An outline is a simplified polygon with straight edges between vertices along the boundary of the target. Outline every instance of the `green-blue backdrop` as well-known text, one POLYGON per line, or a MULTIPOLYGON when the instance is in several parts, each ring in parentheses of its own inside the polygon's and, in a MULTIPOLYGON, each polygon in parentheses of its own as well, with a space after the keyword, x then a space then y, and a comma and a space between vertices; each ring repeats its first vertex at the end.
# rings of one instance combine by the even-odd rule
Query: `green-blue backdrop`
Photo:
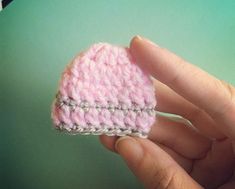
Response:
POLYGON ((184 0, 147 0, 143 1, 125 0, 112 1, 108 0, 70 0, 66 1, 52 0, 48 1, 44 0, 37 1, 15 0, 7 8, 0 12, 0 188, 52 189, 79 188, 87 189, 100 188, 105 189, 142 188, 142 185, 138 182, 125 165, 119 156, 107 151, 100 145, 97 137, 91 136, 71 136, 59 134, 52 129, 50 117, 50 108, 60 74, 66 65, 76 53, 88 47, 93 43, 103 41, 121 45, 127 45, 133 35, 139 34, 147 37, 155 41, 162 46, 171 50, 223 80, 235 84, 235 0, 213 0, 209 1, 199 0, 194 1, 184 0))

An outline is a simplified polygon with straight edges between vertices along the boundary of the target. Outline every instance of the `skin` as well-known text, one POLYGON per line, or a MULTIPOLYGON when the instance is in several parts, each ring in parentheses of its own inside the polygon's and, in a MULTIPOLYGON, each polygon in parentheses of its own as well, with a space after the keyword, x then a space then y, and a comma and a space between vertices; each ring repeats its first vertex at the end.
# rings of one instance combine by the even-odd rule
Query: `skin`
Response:
POLYGON ((234 175, 235 161, 234 155, 235 149, 235 88, 232 86, 216 78, 197 67, 187 62, 166 49, 160 47, 147 39, 137 36, 132 39, 130 46, 131 53, 141 68, 152 75, 156 89, 156 97, 158 101, 157 111, 166 112, 176 114, 185 118, 191 122, 195 128, 186 125, 160 116, 153 126, 147 140, 135 137, 116 137, 100 136, 101 143, 108 149, 119 154, 124 160, 129 168, 144 185, 147 189, 196 189, 203 188, 214 189, 212 188, 226 189, 235 188, 235 179, 234 175))

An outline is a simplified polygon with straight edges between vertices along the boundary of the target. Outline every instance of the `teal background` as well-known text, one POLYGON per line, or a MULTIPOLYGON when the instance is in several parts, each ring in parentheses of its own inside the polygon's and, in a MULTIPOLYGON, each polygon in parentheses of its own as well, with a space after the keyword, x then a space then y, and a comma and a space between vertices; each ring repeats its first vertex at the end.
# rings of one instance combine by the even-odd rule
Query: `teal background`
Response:
POLYGON ((57 83, 61 73, 65 66, 75 54, 96 42, 103 41, 126 46, 134 35, 139 34, 154 40, 160 45, 175 52, 191 62, 223 80, 235 84, 234 74, 235 70, 235 1, 221 1, 217 0, 205 1, 182 1, 158 0, 146 1, 123 0, 115 1, 107 0, 93 1, 89 0, 85 1, 74 0, 68 1, 37 1, 15 0, 4 10, 0 12, 0 146, 0 188, 49 188, 53 189, 76 188, 90 189, 94 188, 113 189, 130 188, 143 188, 127 168, 120 157, 107 151, 99 144, 98 137, 90 136, 72 136, 59 134, 52 129, 50 117, 50 106, 57 87, 57 83))

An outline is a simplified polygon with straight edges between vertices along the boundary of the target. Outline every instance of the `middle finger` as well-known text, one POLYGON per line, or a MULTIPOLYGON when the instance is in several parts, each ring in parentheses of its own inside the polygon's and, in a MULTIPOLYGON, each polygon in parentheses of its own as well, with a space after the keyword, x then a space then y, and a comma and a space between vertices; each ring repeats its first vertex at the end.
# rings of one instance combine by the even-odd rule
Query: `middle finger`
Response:
POLYGON ((179 115, 187 119, 198 129, 201 134, 210 138, 222 139, 226 136, 225 135, 217 129, 216 124, 213 120, 208 114, 197 107, 193 104, 188 101, 164 84, 154 79, 153 79, 156 90, 157 106, 158 111, 175 114, 179 115))
POLYGON ((208 138, 203 136, 194 129, 191 127, 184 125, 186 124, 176 122, 166 118, 166 117, 159 116, 157 120, 151 129, 148 138, 154 142, 162 144, 170 148, 178 153, 183 156, 190 159, 199 159, 204 157, 211 146, 211 140, 208 138))

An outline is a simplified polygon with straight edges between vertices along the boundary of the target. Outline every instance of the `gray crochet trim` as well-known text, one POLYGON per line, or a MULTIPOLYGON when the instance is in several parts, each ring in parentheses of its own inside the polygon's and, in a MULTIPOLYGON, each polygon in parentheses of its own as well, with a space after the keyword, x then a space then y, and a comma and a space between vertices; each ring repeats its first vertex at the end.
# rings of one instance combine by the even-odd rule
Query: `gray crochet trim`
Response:
POLYGON ((113 113, 117 110, 120 110, 124 112, 124 116, 125 115, 130 111, 139 114, 143 112, 147 112, 149 116, 155 116, 156 114, 154 107, 147 107, 141 108, 134 103, 133 102, 131 107, 127 107, 125 104, 121 103, 117 106, 114 106, 111 102, 107 104, 109 105, 107 106, 101 106, 98 102, 94 105, 90 105, 87 101, 83 101, 79 104, 77 104, 77 102, 71 98, 67 97, 63 97, 58 93, 56 96, 56 106, 60 107, 64 106, 68 106, 73 111, 77 108, 79 108, 83 110, 84 112, 88 112, 91 109, 95 109, 99 112, 104 109, 106 109, 113 113))
POLYGON ((57 129, 62 132, 65 132, 71 134, 75 134, 90 135, 88 134, 97 135, 104 135, 102 134, 109 136, 127 136, 125 135, 133 136, 137 136, 143 138, 147 138, 147 133, 135 129, 127 128, 121 128, 121 127, 116 125, 115 127, 111 128, 107 126, 102 126, 102 128, 97 127, 93 125, 89 125, 86 127, 75 124, 71 126, 64 124, 66 123, 61 123, 58 125, 56 125, 56 129, 57 129))

